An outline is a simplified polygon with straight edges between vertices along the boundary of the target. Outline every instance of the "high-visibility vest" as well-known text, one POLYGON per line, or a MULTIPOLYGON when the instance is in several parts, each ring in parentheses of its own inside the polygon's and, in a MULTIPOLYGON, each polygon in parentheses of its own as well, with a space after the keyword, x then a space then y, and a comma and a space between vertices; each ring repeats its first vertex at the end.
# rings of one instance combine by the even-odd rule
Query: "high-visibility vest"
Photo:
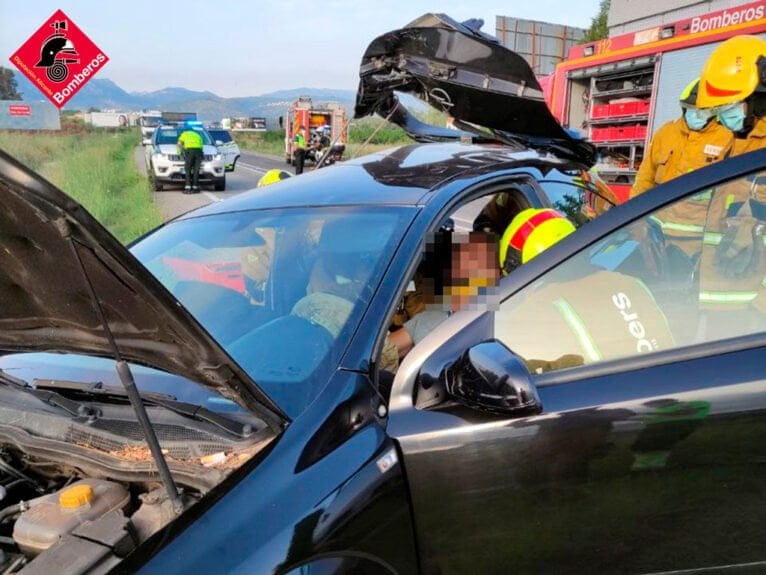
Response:
POLYGON ((295 134, 294 141, 297 148, 301 149, 305 149, 306 147, 306 142, 305 138, 302 133, 299 132, 295 134))
POLYGON ((203 138, 197 131, 193 130, 185 130, 180 136, 178 141, 181 146, 185 149, 202 149, 204 144, 203 138))

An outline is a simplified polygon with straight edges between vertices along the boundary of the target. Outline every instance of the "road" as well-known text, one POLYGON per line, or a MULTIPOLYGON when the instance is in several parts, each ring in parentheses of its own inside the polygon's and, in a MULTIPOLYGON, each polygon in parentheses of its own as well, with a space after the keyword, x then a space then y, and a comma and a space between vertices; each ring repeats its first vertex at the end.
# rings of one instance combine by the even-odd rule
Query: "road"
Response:
MULTIPOLYGON (((226 176, 227 180, 226 191, 222 192, 216 192, 204 190, 198 194, 183 194, 180 187, 162 192, 152 192, 154 200, 165 220, 171 219, 181 214, 213 202, 218 202, 255 188, 258 181, 263 174, 270 169, 279 168, 293 173, 295 171, 281 158, 246 151, 242 151, 234 172, 228 172, 226 176)), ((146 170, 143 146, 138 146, 134 152, 134 159, 139 173, 146 177, 146 170)))

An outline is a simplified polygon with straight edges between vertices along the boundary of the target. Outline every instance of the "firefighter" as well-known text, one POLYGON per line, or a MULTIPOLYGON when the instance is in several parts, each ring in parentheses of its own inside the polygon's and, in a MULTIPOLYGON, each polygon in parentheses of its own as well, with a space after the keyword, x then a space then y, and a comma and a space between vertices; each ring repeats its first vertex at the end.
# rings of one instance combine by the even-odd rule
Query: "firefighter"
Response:
MULTIPOLYGON (((733 144, 734 134, 716 120, 714 108, 697 108, 697 97, 699 89, 699 77, 685 87, 679 99, 683 113, 681 117, 664 124, 656 133, 640 167, 631 194, 631 198, 643 193, 651 188, 691 171, 727 157, 733 144)), ((678 249, 691 261, 696 261, 701 247, 704 220, 711 194, 702 193, 660 211, 652 219, 660 225, 669 245, 678 249)))
POLYGON ((192 128, 187 121, 184 131, 180 135, 177 142, 177 146, 183 152, 185 167, 185 186, 183 192, 185 194, 199 192, 199 173, 203 157, 203 148, 204 142, 200 133, 192 128))
POLYGON ((290 177, 290 173, 280 169, 271 169, 266 172, 259 180, 256 186, 258 188, 273 184, 286 179, 290 177))
MULTIPOLYGON (((530 289, 527 296, 504 306, 496 315, 496 337, 521 357, 531 372, 539 373, 674 347, 674 340, 665 317, 645 285, 639 280, 628 275, 610 271, 599 271, 567 281, 540 283, 537 289, 530 289)), ((504 233, 499 245, 499 264, 505 275, 575 231, 573 224, 553 209, 527 209, 517 215, 504 233)))
MULTIPOLYGON (((250 299, 251 304, 263 306, 265 302, 265 293, 266 283, 270 274, 271 263, 275 242, 275 230, 271 228, 263 228, 256 230, 263 242, 255 245, 244 247, 241 252, 240 257, 246 296, 250 299)), ((258 181, 257 188, 268 186, 279 182, 290 177, 288 172, 278 169, 273 169, 266 172, 258 181)))
POLYGON ((716 121, 714 109, 699 108, 696 104, 699 84, 699 77, 687 85, 682 92, 679 99, 682 111, 682 116, 663 125, 655 134, 641 164, 631 191, 631 198, 640 195, 653 187, 696 169, 722 159, 726 156, 732 144, 733 134, 716 121))
POLYGON ((294 149, 295 169, 295 174, 298 175, 303 173, 305 159, 307 148, 307 144, 305 134, 305 126, 300 125, 297 130, 293 139, 295 150, 294 149))
MULTIPOLYGON (((752 313, 753 308, 766 312, 766 296, 763 283, 766 279, 766 259, 763 254, 766 222, 766 187, 755 179, 743 179, 717 189, 711 199, 706 217, 700 271, 700 307, 707 312, 708 319, 720 310, 736 333, 753 329, 763 321, 763 314, 752 313)), ((705 64, 701 75, 698 104, 705 107, 715 107, 720 122, 734 133, 735 138, 730 152, 732 156, 766 147, 766 41, 754 36, 743 35, 731 38, 720 45, 712 52, 705 64)))
POLYGON ((516 215, 506 229, 500 239, 498 254, 498 265, 505 276, 523 263, 527 262, 574 231, 575 227, 570 221, 555 210, 548 208, 540 209, 528 208, 516 215))

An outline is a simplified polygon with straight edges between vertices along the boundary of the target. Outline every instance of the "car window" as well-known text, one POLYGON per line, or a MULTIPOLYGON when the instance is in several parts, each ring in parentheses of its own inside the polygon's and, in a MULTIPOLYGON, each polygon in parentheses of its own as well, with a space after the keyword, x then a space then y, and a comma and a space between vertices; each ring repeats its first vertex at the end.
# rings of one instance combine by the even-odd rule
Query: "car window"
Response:
POLYGON ((180 135, 180 130, 176 129, 166 129, 158 128, 156 131, 156 143, 160 145, 169 144, 176 144, 177 140, 180 135))
POLYGON ((577 254, 501 304, 496 316, 495 336, 526 361, 533 371, 547 371, 751 334, 766 329, 766 286, 766 248, 760 202, 750 200, 762 191, 758 175, 732 181, 678 201, 611 233, 593 246, 577 254))
POLYGON ((579 175, 562 179, 541 179, 536 182, 543 190, 552 207, 564 214, 578 227, 609 209, 617 203, 616 197, 603 180, 594 173, 584 171, 579 175))
POLYGON ((412 216, 409 208, 320 208, 316 207, 230 213, 172 222, 132 247, 132 251, 275 402, 293 418, 310 402, 335 368, 378 284, 389 258, 412 216))
POLYGON ((209 130, 209 133, 213 141, 220 141, 225 144, 232 141, 232 138, 228 131, 222 130, 209 130))
MULTIPOLYGON (((172 144, 176 144, 180 135, 183 131, 183 128, 158 128, 156 132, 156 144, 161 145, 172 144)), ((194 128, 202 137, 204 145, 211 145, 212 141, 209 133, 205 130, 194 128)))

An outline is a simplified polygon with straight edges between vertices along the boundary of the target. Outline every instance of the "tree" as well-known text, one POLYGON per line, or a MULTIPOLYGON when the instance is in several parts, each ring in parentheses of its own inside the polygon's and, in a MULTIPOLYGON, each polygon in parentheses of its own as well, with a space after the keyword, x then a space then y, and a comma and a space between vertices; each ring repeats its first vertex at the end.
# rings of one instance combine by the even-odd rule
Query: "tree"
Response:
POLYGON ((587 31, 581 42, 581 43, 585 43, 607 38, 608 36, 607 20, 610 6, 610 0, 601 0, 599 6, 599 13, 592 19, 590 28, 587 31))
POLYGON ((7 68, 0 67, 0 100, 19 100, 23 98, 18 91, 17 83, 13 71, 7 68))

